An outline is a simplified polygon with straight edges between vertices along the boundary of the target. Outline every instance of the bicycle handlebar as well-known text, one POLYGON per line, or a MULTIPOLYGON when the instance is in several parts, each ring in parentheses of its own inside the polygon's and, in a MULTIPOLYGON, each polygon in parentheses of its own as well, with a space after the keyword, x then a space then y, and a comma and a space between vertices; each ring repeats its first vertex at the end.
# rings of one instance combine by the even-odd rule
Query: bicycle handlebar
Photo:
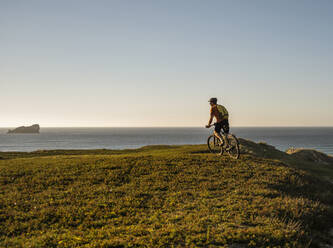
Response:
POLYGON ((207 127, 208 125, 205 127, 210 128, 213 126, 216 126, 217 123, 212 123, 214 124, 209 125, 209 127, 207 127))

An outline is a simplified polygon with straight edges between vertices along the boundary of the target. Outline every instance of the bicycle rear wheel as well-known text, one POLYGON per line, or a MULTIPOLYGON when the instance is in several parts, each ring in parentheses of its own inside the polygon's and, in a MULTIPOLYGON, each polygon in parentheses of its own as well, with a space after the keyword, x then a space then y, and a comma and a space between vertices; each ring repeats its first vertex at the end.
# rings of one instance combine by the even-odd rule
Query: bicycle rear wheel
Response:
POLYGON ((239 142, 237 138, 232 134, 228 134, 227 137, 229 145, 228 152, 229 156, 230 156, 235 159, 238 159, 240 156, 239 142))
POLYGON ((222 155, 224 150, 223 149, 223 145, 220 140, 214 135, 212 135, 208 137, 207 142, 208 148, 211 153, 216 153, 214 154, 222 155))

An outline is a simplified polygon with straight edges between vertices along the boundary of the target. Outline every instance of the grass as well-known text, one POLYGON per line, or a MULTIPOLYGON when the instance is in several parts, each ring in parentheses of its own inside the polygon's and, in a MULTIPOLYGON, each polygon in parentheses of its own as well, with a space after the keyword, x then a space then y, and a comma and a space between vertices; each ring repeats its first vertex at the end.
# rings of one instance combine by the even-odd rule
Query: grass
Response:
MULTIPOLYGON (((327 232, 333 223, 333 186, 317 173, 307 170, 311 165, 302 165, 298 168, 293 160, 290 165, 281 159, 268 158, 252 155, 244 155, 237 161, 225 156, 220 157, 206 152, 206 147, 202 145, 194 146, 152 146, 134 150, 113 151, 107 150, 57 151, 41 151, 30 153, 0 153, 0 226, 0 247, 317 247, 321 243, 330 242, 327 232)), ((324 169, 332 173, 332 169, 328 167, 324 169)))

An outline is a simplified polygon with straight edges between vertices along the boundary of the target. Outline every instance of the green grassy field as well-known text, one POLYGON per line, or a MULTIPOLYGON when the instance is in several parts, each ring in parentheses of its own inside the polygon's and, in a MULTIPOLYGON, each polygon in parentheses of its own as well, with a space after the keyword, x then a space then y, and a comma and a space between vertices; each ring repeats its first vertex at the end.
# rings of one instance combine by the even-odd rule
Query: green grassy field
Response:
MULTIPOLYGON (((153 146, 134 150, 112 151, 106 150, 84 151, 43 151, 31 153, 0 153, 0 247, 316 247, 320 244, 331 242, 328 232, 333 226, 333 185, 322 177, 322 170, 300 161, 298 165, 296 161, 277 153, 272 155, 244 154, 237 161, 225 156, 217 156, 207 153, 206 145, 194 146, 153 146)), ((333 167, 325 166, 325 174, 332 175, 333 167)))

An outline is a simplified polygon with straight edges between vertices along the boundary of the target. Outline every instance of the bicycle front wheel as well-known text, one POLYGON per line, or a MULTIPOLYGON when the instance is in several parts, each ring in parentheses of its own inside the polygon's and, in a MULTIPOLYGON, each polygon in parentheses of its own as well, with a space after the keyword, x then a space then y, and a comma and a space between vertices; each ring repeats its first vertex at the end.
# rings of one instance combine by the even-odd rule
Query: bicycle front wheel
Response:
POLYGON ((238 159, 240 156, 239 142, 235 135, 231 134, 228 134, 227 136, 229 147, 227 150, 229 155, 230 156, 235 159, 238 159))
POLYGON ((208 137, 207 142, 208 148, 211 153, 214 153, 218 155, 222 155, 224 150, 223 149, 223 145, 220 140, 214 135, 212 135, 208 137))

